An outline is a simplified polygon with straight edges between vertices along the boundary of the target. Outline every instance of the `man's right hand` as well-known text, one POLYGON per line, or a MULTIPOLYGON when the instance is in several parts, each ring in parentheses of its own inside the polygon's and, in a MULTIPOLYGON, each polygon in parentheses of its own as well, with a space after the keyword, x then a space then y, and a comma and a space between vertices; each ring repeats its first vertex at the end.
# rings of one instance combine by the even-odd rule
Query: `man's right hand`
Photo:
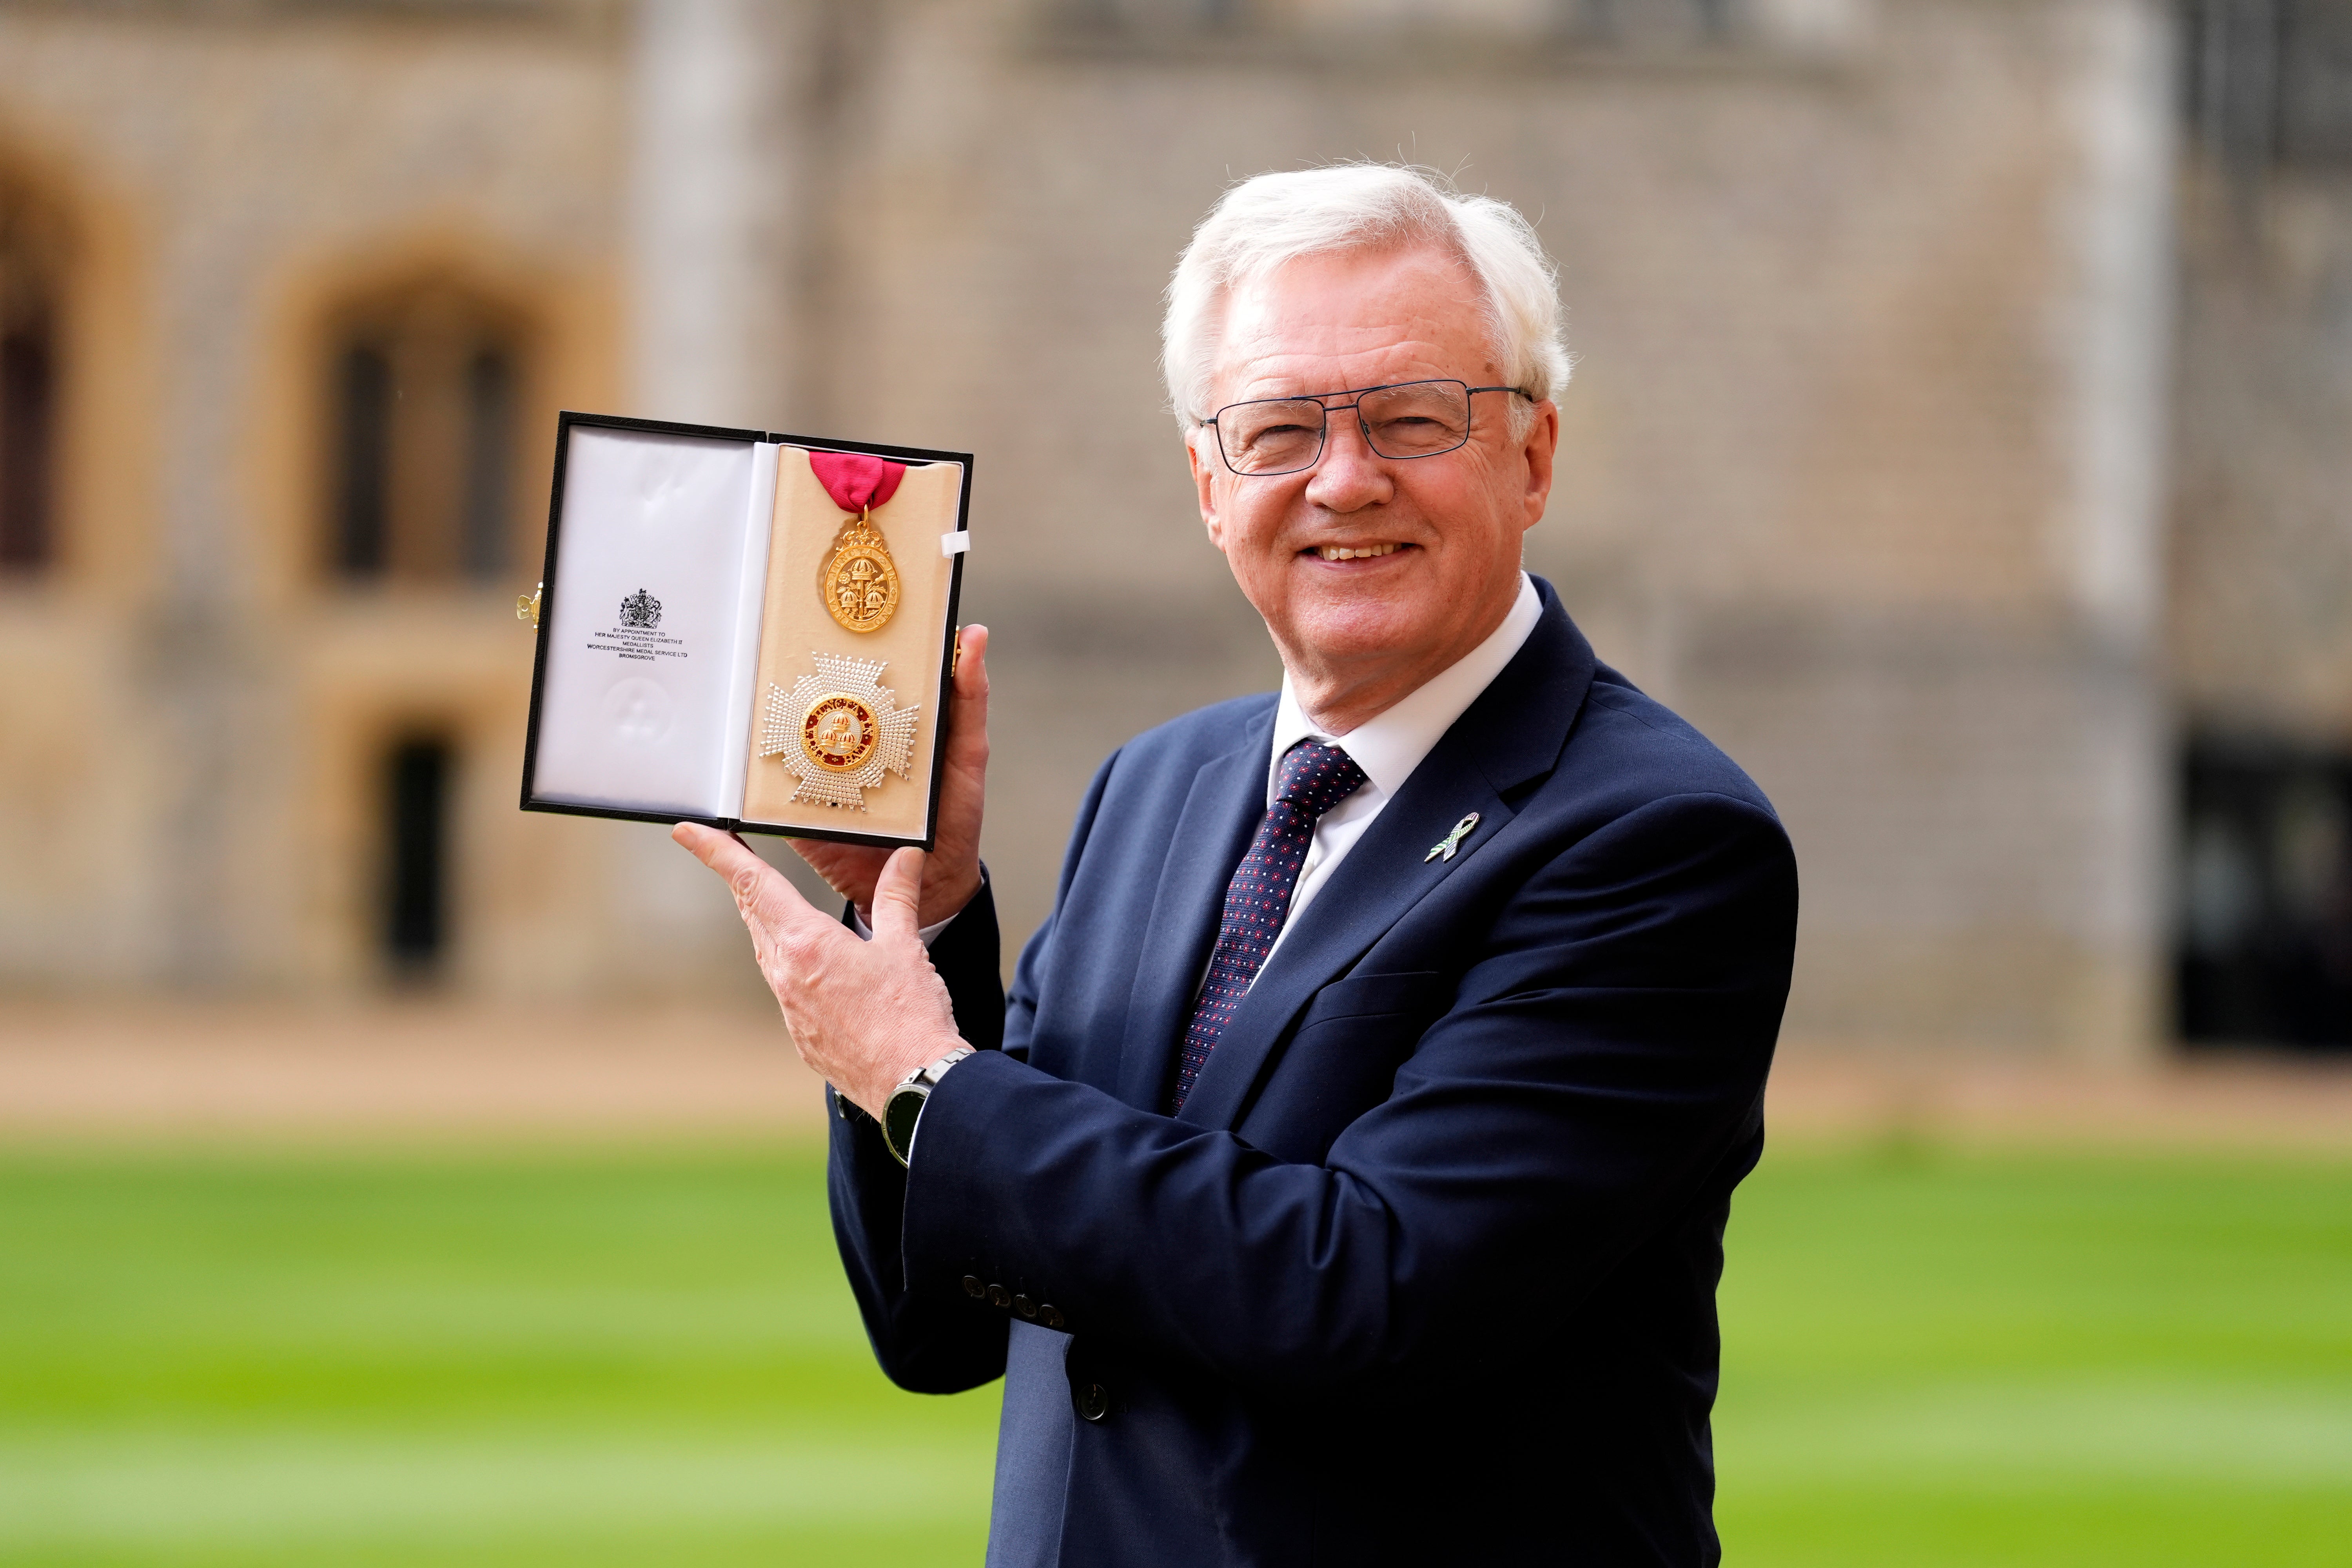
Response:
MULTIPOLYGON (((944 727, 944 771, 940 799, 935 847, 924 858, 917 924, 928 928, 960 912, 981 888, 979 848, 989 748, 987 721, 989 688, 984 658, 989 635, 985 626, 970 626, 959 634, 961 654, 944 727)), ((875 887, 891 849, 796 837, 790 844, 834 890, 849 900, 870 926, 875 887)))

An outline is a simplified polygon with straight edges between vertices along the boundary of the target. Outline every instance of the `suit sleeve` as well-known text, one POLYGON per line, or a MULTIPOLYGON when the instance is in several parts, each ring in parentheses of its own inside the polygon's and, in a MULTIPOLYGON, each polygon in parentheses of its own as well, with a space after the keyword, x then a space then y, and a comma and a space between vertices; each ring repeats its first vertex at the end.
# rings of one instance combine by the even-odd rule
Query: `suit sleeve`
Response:
MULTIPOLYGON (((897 1385, 917 1392, 952 1393, 977 1386, 1003 1374, 1008 1331, 1003 1315, 962 1295, 958 1276, 943 1289, 909 1291, 902 1261, 901 1239, 909 1173, 890 1154, 874 1121, 826 1088, 830 1139, 827 1184, 837 1244, 878 1363, 897 1385)), ((929 946, 930 961, 948 988, 960 1035, 977 1051, 1025 1060, 1032 1006, 1008 1006, 1000 976, 1001 938, 990 885, 984 879, 982 890, 929 946)), ((1094 818, 1115 755, 1098 773, 1082 805, 1068 860, 1073 867, 1094 818)), ((1022 973, 1033 982, 1052 930, 1051 919, 1023 955, 1022 973)), ((929 1106, 917 1145, 917 1163, 928 1163, 929 1106)), ((981 1058, 976 1056, 946 1075, 941 1089, 981 1058)), ((1061 889, 1066 893, 1070 872, 1066 865, 1061 889)))
POLYGON ((1689 795, 1651 801, 1538 865, 1476 942, 1454 998, 1399 1070, 1391 1097, 1342 1131, 1321 1165, 1281 1163, 1234 1136, 1137 1110, 1092 1088, 1052 1079, 1005 1055, 971 1059, 948 1077, 925 1110, 919 1164, 905 1195, 904 1264, 913 1291, 943 1291, 966 1272, 1025 1282, 1061 1309, 1071 1330, 1265 1388, 1328 1388, 1439 1374, 1464 1349, 1559 1321, 1631 1251, 1677 1218, 1714 1172, 1751 1138, 1786 991, 1795 928, 1796 873, 1784 833, 1767 811, 1729 795, 1689 795))

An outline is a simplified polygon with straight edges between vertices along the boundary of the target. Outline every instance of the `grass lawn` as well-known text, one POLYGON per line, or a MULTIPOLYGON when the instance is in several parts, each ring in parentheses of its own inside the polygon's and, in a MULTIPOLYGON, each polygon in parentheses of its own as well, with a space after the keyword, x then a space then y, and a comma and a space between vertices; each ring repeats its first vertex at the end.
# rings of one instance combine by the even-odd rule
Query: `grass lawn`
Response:
MULTIPOLYGON (((14 1155, 0 1160, 0 1563, 15 1564, 976 1563, 984 1532, 996 1402, 992 1390, 945 1400, 897 1394, 873 1371, 832 1249, 815 1157, 782 1154, 14 1155)), ((1724 1296, 1727 1368, 1717 1428, 1727 1558, 1753 1565, 2333 1564, 2352 1561, 2352 1165, 1776 1150, 1738 1203, 1724 1296)))
POLYGON ((2112 1564, 2152 1568, 2352 1563, 2352 1164, 1938 1153, 1898 1148, 1873 1154, 1773 1156, 1736 1198, 1722 1301, 1727 1366, 1717 1412, 1718 1518, 1728 1562, 1767 1568, 1961 1568, 2112 1564))

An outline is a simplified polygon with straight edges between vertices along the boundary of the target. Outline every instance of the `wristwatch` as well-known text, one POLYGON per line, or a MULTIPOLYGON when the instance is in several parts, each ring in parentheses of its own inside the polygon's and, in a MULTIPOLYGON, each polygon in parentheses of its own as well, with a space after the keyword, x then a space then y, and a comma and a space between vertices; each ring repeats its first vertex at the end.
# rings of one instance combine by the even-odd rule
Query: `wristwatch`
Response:
POLYGON ((973 1053, 971 1047, 960 1047, 936 1061, 913 1071, 901 1080, 886 1102, 881 1126, 887 1147, 903 1167, 908 1163, 917 1124, 926 1101, 938 1081, 947 1069, 973 1053))

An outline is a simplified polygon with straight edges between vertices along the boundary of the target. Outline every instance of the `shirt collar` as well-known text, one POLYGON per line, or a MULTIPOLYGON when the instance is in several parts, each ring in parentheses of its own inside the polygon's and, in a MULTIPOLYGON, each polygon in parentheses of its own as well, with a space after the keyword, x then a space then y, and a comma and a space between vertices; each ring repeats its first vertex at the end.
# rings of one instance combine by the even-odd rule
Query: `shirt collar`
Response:
POLYGON ((1300 739, 1313 739, 1345 752, 1385 796, 1395 794, 1453 724, 1517 653, 1540 618, 1540 600, 1524 571, 1517 598, 1500 625, 1475 648, 1396 703, 1342 737, 1334 738, 1316 726, 1300 708, 1286 671, 1275 720, 1267 777, 1267 802, 1272 803, 1281 757, 1300 739))

